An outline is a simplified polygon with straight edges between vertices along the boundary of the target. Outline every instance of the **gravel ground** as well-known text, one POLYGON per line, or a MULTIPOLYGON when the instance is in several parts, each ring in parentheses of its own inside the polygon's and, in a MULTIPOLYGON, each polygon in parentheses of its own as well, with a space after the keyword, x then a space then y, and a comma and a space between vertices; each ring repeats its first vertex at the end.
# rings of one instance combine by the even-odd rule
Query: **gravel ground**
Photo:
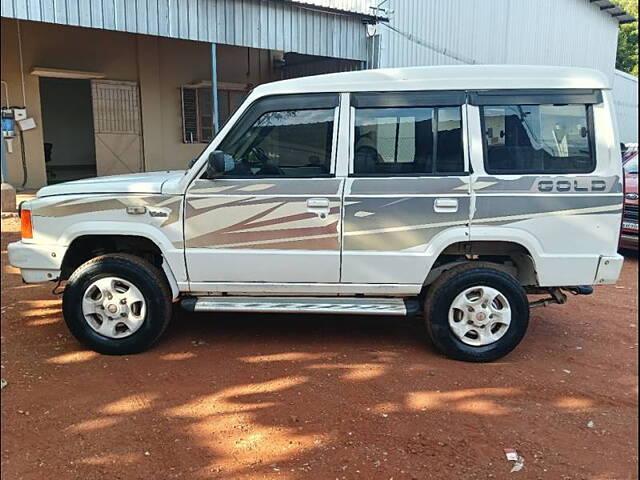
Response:
POLYGON ((485 479, 489 478, 636 479, 638 402, 637 257, 628 259, 619 285, 598 288, 592 297, 571 298, 567 305, 534 310, 528 335, 518 349, 500 362, 479 365, 459 363, 440 357, 423 337, 415 321, 390 318, 308 316, 200 315, 177 312, 165 336, 153 350, 136 356, 106 357, 84 349, 69 335, 61 316, 60 297, 51 294, 52 285, 22 285, 18 272, 6 264, 6 243, 17 238, 17 219, 3 219, 2 244, 1 371, 8 384, 2 390, 2 479, 205 479, 485 479), (513 463, 506 460, 503 448, 515 448, 524 459, 524 469, 509 474, 513 463))

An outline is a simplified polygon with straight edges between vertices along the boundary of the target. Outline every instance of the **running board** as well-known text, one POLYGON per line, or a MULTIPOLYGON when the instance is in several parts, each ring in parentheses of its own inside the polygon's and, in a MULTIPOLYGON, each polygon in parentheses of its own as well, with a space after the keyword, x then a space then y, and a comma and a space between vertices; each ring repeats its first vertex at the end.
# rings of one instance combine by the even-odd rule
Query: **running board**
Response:
POLYGON ((402 316, 412 315, 418 313, 420 309, 417 299, 354 297, 236 297, 221 296, 217 297, 192 297, 181 300, 180 304, 186 310, 193 312, 242 312, 265 313, 307 313, 330 314, 379 315, 402 316))

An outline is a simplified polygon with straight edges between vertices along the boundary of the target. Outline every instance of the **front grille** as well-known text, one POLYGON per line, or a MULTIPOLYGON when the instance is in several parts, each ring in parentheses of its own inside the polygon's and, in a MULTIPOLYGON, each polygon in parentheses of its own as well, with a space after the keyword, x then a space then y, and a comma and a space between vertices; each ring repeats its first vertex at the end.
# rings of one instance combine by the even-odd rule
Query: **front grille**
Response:
POLYGON ((633 221, 638 222, 639 215, 638 210, 638 205, 630 205, 628 204, 624 206, 623 215, 623 217, 625 221, 633 221))

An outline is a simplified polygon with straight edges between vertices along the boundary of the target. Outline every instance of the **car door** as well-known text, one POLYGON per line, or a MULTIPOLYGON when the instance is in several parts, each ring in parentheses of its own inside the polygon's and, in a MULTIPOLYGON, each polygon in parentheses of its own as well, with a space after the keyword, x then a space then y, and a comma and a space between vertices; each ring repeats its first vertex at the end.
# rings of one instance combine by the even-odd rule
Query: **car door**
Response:
POLYGON ((234 167, 218 179, 203 171, 187 189, 185 207, 185 254, 189 278, 193 288, 206 287, 206 282, 338 282, 340 270, 340 227, 343 180, 335 177, 338 98, 336 94, 308 94, 275 96, 259 99, 249 106, 216 149, 225 153, 225 161, 234 167))
POLYGON ((452 238, 468 240, 470 201, 468 177, 468 160, 465 130, 465 92, 386 92, 382 93, 355 93, 351 95, 351 160, 349 177, 345 187, 344 208, 342 281, 348 283, 407 284, 422 284, 433 260, 452 238))

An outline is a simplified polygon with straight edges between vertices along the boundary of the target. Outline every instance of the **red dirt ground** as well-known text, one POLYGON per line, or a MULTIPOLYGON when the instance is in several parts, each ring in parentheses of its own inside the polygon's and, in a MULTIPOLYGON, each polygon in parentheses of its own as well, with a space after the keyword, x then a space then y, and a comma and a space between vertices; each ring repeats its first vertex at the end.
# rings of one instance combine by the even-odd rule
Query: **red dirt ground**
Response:
POLYGON ((598 288, 592 297, 571 298, 568 305, 534 310, 528 335, 518 349, 502 361, 489 364, 467 364, 444 359, 424 340, 415 321, 390 318, 304 316, 198 315, 177 312, 167 333, 152 351, 134 356, 106 357, 84 349, 70 336, 61 317, 60 298, 50 294, 52 285, 24 286, 16 270, 6 264, 6 243, 17 238, 17 220, 3 220, 2 251, 2 376, 9 383, 2 391, 2 479, 208 479, 485 479, 489 478, 636 479, 638 386, 637 259, 628 259, 619 285, 598 288), (526 460, 523 471, 512 473, 502 451, 513 446, 526 460))

